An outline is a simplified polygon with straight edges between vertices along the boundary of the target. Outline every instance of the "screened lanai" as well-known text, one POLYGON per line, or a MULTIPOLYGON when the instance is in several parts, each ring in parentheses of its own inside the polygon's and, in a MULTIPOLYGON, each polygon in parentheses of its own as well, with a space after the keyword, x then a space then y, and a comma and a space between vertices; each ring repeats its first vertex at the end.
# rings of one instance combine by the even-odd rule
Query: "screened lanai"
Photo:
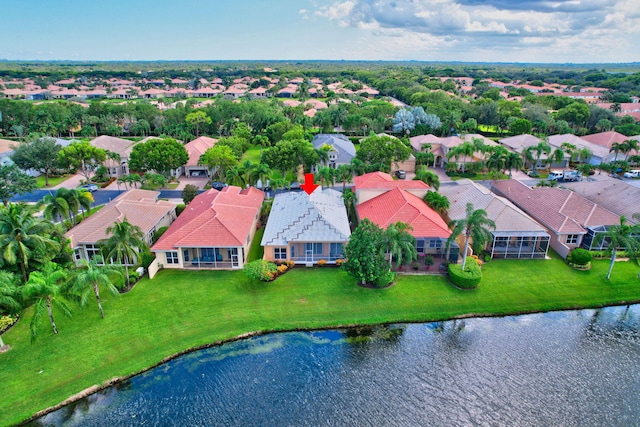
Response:
POLYGON ((492 231, 493 239, 490 246, 492 258, 529 259, 542 259, 546 257, 549 245, 550 238, 549 234, 543 231, 492 231))

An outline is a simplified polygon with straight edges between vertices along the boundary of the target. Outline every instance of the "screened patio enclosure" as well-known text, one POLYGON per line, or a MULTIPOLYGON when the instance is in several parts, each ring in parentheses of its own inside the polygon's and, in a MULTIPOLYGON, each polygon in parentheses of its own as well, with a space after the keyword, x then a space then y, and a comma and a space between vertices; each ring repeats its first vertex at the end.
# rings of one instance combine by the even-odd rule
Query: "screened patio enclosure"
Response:
POLYGON ((243 249, 234 247, 229 248, 211 247, 207 248, 183 248, 182 251, 184 266, 186 268, 240 268, 243 263, 243 249))
POLYGON ((492 231, 493 239, 490 245, 492 258, 529 259, 544 259, 547 255, 550 239, 549 234, 543 231, 492 231))

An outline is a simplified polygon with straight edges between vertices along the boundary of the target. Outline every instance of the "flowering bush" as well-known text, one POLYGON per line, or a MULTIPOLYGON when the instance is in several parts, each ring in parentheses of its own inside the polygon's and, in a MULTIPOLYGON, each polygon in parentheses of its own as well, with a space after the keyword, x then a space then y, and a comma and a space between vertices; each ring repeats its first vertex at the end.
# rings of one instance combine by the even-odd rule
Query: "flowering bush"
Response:
POLYGON ((320 260, 319 260, 317 264, 321 267, 326 265, 327 261, 322 259, 320 260))
POLYGON ((336 265, 339 267, 343 265, 345 261, 344 259, 339 259, 337 260, 336 261, 336 265))
POLYGON ((278 273, 281 274, 285 273, 288 269, 288 266, 284 264, 280 265, 277 268, 278 273))
POLYGON ((243 266, 243 271, 247 276, 251 278, 256 279, 263 281, 272 281, 275 277, 275 273, 279 270, 275 263, 261 259, 259 259, 248 263, 243 266))

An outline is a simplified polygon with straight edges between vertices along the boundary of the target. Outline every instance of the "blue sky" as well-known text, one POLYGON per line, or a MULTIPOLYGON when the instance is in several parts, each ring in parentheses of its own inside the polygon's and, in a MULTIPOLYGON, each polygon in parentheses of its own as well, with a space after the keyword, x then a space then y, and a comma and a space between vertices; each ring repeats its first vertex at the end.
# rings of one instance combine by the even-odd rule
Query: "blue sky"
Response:
POLYGON ((393 60, 587 63, 640 61, 640 0, 259 0, 183 0, 179 1, 159 0, 0 0, 0 59, 135 60, 211 60, 268 59, 393 60))

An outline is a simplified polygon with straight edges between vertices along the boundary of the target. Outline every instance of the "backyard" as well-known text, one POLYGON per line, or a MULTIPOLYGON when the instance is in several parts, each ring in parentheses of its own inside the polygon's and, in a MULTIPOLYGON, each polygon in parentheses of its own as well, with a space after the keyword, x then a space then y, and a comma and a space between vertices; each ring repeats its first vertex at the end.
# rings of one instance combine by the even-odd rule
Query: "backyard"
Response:
POLYGON ((143 279, 129 293, 113 297, 104 292, 103 301, 106 318, 101 319, 94 300, 81 309, 73 309, 73 318, 56 317, 60 333, 55 335, 45 328, 34 343, 30 343, 29 326, 31 309, 26 311, 22 320, 2 337, 13 348, 0 356, 3 368, 0 373, 3 395, 0 405, 0 425, 14 424, 87 388, 139 372, 185 350, 217 343, 254 332, 259 332, 397 322, 418 322, 448 319, 459 316, 496 315, 631 303, 640 301, 640 284, 636 262, 617 262, 610 281, 604 280, 609 260, 594 261, 591 271, 574 271, 553 253, 551 260, 494 260, 483 266, 483 279, 477 290, 462 291, 449 284, 444 275, 401 275, 393 287, 385 289, 367 289, 356 286, 353 278, 338 268, 310 268, 296 267, 271 283, 251 281, 240 271, 161 271, 153 280, 143 279))

